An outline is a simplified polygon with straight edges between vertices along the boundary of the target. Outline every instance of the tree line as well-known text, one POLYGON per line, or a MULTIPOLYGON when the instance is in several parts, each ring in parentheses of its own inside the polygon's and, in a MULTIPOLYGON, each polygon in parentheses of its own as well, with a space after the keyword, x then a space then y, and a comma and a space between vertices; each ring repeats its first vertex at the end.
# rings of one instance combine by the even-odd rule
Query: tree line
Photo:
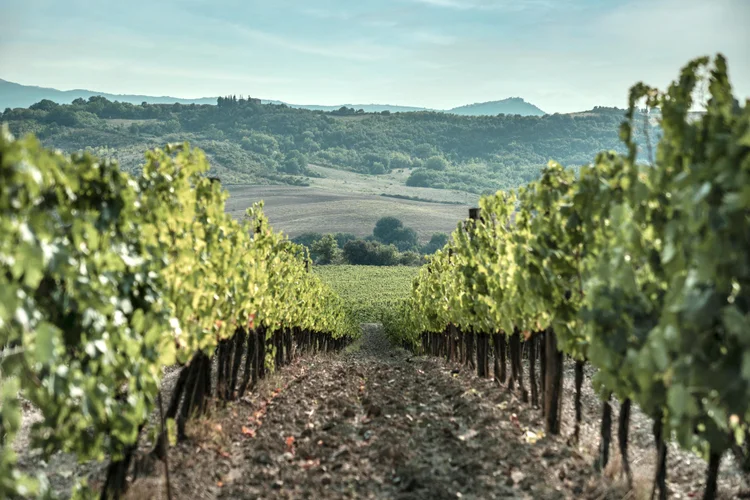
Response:
POLYGON ((424 263, 424 256, 432 254, 445 245, 449 239, 446 233, 434 233, 427 244, 420 246, 416 230, 406 227, 397 217, 387 216, 378 220, 371 235, 361 239, 350 233, 323 234, 312 232, 303 233, 291 240, 296 243, 307 247, 314 262, 321 265, 340 264, 386 266, 417 266, 424 263))

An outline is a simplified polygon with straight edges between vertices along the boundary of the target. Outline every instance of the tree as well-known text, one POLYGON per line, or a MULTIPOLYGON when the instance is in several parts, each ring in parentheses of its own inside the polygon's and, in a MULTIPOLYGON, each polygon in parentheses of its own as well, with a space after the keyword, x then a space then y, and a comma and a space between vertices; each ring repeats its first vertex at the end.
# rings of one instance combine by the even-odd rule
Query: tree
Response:
POLYGON ((58 106, 52 110, 47 114, 46 119, 49 123, 56 123, 59 125, 72 127, 78 124, 77 116, 76 112, 72 111, 71 108, 58 106))
POLYGON ((408 251, 413 251, 418 249, 418 235, 414 229, 404 227, 396 230, 391 234, 389 243, 395 245, 399 251, 403 252, 408 251))
POLYGON ((395 217, 387 216, 378 220, 373 231, 373 234, 377 240, 386 243, 390 243, 393 232, 403 227, 402 221, 395 217))
POLYGON ((404 227, 402 222, 398 219, 394 217, 384 217, 377 221, 376 225, 373 231, 373 235, 378 241, 387 245, 392 243, 400 251, 414 250, 418 248, 418 235, 413 229, 404 227))
POLYGON ((388 171, 387 166, 380 162, 374 162, 370 167, 370 173, 374 175, 381 175, 387 173, 388 171))
POLYGON ((327 234, 320 239, 312 244, 311 253, 317 258, 316 263, 324 265, 334 263, 338 258, 340 251, 336 240, 332 234, 327 234))
MULTIPOLYGON (((307 232, 299 235, 295 237, 290 240, 294 243, 305 246, 310 249, 315 242, 323 238, 323 234, 315 232, 307 232)), ((340 248, 342 246, 339 242, 340 248)))
POLYGON ((350 241, 358 239, 354 234, 350 233, 337 233, 333 235, 337 242, 338 248, 342 248, 350 241))
POLYGON ((412 168, 412 161, 410 157, 402 153, 397 152, 393 153, 390 159, 390 164, 391 168, 395 170, 408 168, 412 168))
POLYGON ((399 265, 406 266, 418 266, 422 264, 422 257, 419 253, 411 251, 401 253, 398 259, 399 265))
POLYGON ((417 146, 414 150, 414 154, 419 158, 426 159, 436 154, 436 149, 433 145, 424 143, 426 144, 421 144, 417 146))
POLYGON ((390 266, 398 264, 399 253, 394 245, 383 245, 379 242, 362 240, 354 240, 347 243, 343 250, 344 258, 349 264, 358 265, 390 266))
POLYGON ((428 243, 422 247, 421 252, 426 255, 430 255, 435 253, 438 250, 444 247, 448 243, 449 237, 446 233, 434 233, 428 243))
POLYGON ((279 150, 279 144, 275 137, 258 131, 250 131, 247 136, 243 137, 241 140, 241 145, 243 149, 256 152, 260 154, 270 155, 279 150))
POLYGON ((440 156, 431 156, 425 163, 425 167, 430 170, 439 171, 443 171, 447 169, 448 163, 446 159, 440 156))
POLYGON ((364 240, 354 240, 345 244, 343 250, 344 258, 349 264, 356 265, 364 265, 369 264, 369 254, 368 243, 364 240))
POLYGON ((406 181, 406 185, 412 187, 430 187, 435 184, 438 180, 438 175, 436 172, 429 170, 420 168, 413 171, 412 172, 409 177, 406 181))
POLYGON ((32 110, 50 111, 61 106, 55 102, 48 99, 44 99, 32 105, 28 108, 32 110))
POLYGON ((282 168, 284 172, 294 175, 298 175, 304 172, 307 167, 307 160, 306 156, 297 150, 294 150, 287 154, 286 158, 282 164, 282 168))
POLYGON ((310 138, 305 138, 302 145, 302 149, 307 152, 315 152, 319 150, 320 150, 320 145, 312 139, 310 138))

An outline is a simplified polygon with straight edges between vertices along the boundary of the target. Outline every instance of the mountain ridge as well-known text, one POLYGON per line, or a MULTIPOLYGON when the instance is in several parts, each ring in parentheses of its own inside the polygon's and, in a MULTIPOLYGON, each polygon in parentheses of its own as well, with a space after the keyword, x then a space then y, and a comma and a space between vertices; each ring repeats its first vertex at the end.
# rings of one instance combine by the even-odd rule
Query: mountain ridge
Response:
MULTIPOLYGON (((109 100, 139 104, 146 102, 150 104, 184 104, 215 105, 218 97, 180 98, 165 96, 153 96, 137 94, 118 94, 81 89, 61 90, 49 87, 26 85, 0 79, 0 110, 8 108, 26 108, 42 100, 46 99, 62 104, 69 104, 74 100, 80 98, 87 99, 92 96, 103 96, 109 100)), ((539 116, 547 114, 536 106, 519 97, 512 97, 501 100, 470 104, 449 109, 437 109, 421 107, 384 104, 345 104, 332 106, 311 104, 307 105, 292 104, 277 100, 260 99, 263 104, 282 104, 295 108, 323 111, 334 111, 343 107, 361 109, 368 113, 395 112, 421 112, 428 111, 462 115, 483 116, 502 114, 519 114, 525 116, 539 116)))

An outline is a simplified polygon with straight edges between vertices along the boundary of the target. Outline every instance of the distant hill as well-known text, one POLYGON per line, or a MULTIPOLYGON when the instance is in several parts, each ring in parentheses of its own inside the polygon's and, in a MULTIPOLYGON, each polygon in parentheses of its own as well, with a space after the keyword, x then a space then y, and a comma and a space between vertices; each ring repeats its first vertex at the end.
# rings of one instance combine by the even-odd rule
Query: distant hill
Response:
POLYGON ((174 103, 187 104, 216 104, 216 98, 183 99, 165 96, 158 97, 141 95, 129 95, 113 94, 82 89, 63 91, 51 88, 23 85, 0 79, 0 109, 11 108, 25 108, 44 99, 50 100, 62 104, 69 104, 77 98, 87 99, 92 96, 102 96, 110 100, 138 104, 145 102, 152 104, 170 104, 174 103))
POLYGON ((472 104, 458 107, 446 111, 446 112, 460 115, 483 116, 487 115, 494 116, 500 114, 530 116, 542 116, 547 114, 539 108, 519 97, 514 97, 503 100, 472 104))
MULTIPOLYGON (((44 99, 63 104, 69 104, 74 100, 80 98, 87 99, 92 96, 102 96, 111 101, 117 101, 135 104, 146 102, 150 104, 204 104, 215 105, 217 97, 209 97, 188 99, 165 96, 154 96, 117 94, 81 89, 63 91, 52 88, 24 85, 0 79, 0 111, 7 108, 26 108, 44 99)), ((375 104, 348 104, 332 106, 291 104, 276 100, 261 100, 265 104, 283 104, 295 108, 324 111, 333 111, 345 107, 370 113, 391 112, 408 112, 431 111, 471 116, 494 115, 501 114, 531 116, 540 116, 545 114, 541 109, 517 97, 503 100, 467 105, 448 110, 430 109, 421 107, 375 104)))
MULTIPOLYGON (((359 104, 347 104, 340 106, 296 105, 288 105, 292 107, 314 110, 331 111, 338 110, 343 106, 357 110, 361 109, 368 113, 378 113, 383 111, 398 112, 415 112, 426 111, 441 112, 459 115, 472 116, 495 116, 500 114, 530 116, 542 116, 546 113, 534 105, 517 96, 503 100, 467 105, 445 110, 417 107, 371 104, 367 105, 359 104)), ((276 101, 272 103, 280 103, 276 101)))

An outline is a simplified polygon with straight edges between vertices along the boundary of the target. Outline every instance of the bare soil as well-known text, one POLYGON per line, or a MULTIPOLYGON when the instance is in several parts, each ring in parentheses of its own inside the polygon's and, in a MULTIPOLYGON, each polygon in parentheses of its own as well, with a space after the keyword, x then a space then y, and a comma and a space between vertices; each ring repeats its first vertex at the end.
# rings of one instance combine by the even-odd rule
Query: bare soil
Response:
MULTIPOLYGON (((479 379, 467 370, 434 358, 416 357, 389 345, 378 325, 366 325, 364 338, 341 355, 303 359, 263 383, 254 395, 193 424, 191 442, 173 448, 170 455, 172 498, 229 499, 250 498, 279 499, 394 498, 398 499, 499 498, 557 499, 572 498, 611 500, 650 498, 653 461, 650 420, 635 409, 631 426, 631 456, 636 480, 632 491, 619 476, 619 458, 615 450, 617 407, 614 412, 615 423, 611 464, 602 476, 592 466, 598 440, 601 403, 584 381, 584 424, 579 445, 570 444, 573 424, 571 391, 566 391, 563 436, 545 437, 540 412, 488 379, 479 379)), ((670 445, 669 480, 670 498, 701 497, 705 464, 700 458, 670 445)), ((741 480, 730 464, 722 469, 719 499, 738 498, 741 480)), ((135 499, 166 490, 163 475, 136 481, 128 496, 135 499)), ((573 381, 572 372, 566 373, 566 387, 573 381)))
MULTIPOLYGON (((468 206, 433 203, 385 197, 374 194, 361 194, 353 187, 347 192, 344 185, 327 189, 312 187, 232 185, 225 188, 231 194, 226 203, 226 212, 236 219, 243 218, 246 210, 255 202, 264 201, 264 212, 274 228, 294 237, 306 232, 333 233, 340 232, 351 233, 359 237, 371 235, 377 221, 384 216, 396 216, 407 226, 414 229, 422 243, 426 243, 435 232, 451 233, 459 222, 467 217, 468 206)), ((406 194, 402 188, 397 187, 394 192, 406 194)))

